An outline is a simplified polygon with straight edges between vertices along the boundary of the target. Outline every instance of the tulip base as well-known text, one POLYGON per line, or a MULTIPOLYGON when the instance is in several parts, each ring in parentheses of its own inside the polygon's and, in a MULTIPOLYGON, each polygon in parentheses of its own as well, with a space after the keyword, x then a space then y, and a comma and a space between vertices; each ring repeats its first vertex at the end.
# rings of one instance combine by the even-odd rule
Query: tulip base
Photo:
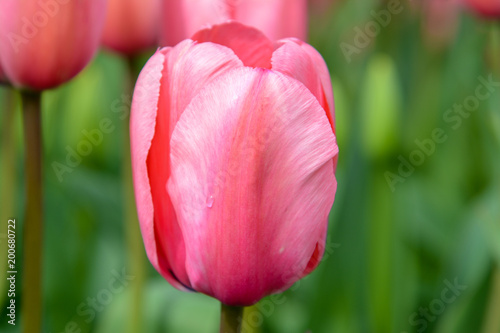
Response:
POLYGON ((23 236, 24 255, 23 266, 23 287, 22 306, 21 310, 23 314, 23 332, 41 332, 42 310, 41 279, 42 274, 42 244, 43 232, 42 217, 43 213, 42 204, 42 140, 41 117, 41 92, 21 92, 22 101, 25 148, 25 175, 26 197, 23 236))
POLYGON ((243 319, 244 307, 235 307, 226 305, 221 302, 221 310, 220 329, 220 333, 240 333, 243 319))

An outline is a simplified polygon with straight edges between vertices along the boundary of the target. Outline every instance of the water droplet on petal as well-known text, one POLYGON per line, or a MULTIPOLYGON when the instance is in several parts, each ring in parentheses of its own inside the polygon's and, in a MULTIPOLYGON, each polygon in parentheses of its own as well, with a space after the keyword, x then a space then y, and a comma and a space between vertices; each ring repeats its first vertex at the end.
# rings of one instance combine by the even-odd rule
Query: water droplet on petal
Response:
POLYGON ((207 207, 210 208, 213 206, 214 201, 214 197, 211 195, 210 194, 207 198, 206 203, 207 207))
POLYGON ((284 246, 280 248, 279 251, 280 254, 284 252, 285 248, 284 246))

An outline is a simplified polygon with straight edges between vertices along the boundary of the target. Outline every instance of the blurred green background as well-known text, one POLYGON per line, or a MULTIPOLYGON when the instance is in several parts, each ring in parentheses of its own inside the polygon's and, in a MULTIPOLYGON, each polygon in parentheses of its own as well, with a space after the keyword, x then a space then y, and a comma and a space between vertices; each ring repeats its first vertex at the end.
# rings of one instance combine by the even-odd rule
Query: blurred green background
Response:
MULTIPOLYGON (((247 311, 243 331, 287 333, 386 332, 500 333, 500 98, 500 22, 487 22, 466 11, 434 8, 415 1, 401 1, 392 14, 390 1, 341 1, 311 10, 310 43, 322 53, 331 71, 335 95, 337 131, 340 154, 337 176, 339 186, 331 217, 325 260, 312 274, 281 295, 268 297, 247 311), (475 98, 478 88, 484 98, 475 98), (486 80, 494 83, 480 88, 486 80)), ((127 91, 128 67, 126 60, 102 50, 87 69, 67 85, 43 95, 45 217, 43 290, 44 296, 44 333, 129 332, 138 324, 141 332, 217 332, 219 320, 219 303, 210 297, 176 291, 145 261, 143 271, 135 268, 145 256, 142 244, 138 249, 139 256, 131 260, 124 212, 131 207, 123 198, 122 170, 126 157, 122 144, 128 124, 122 115, 128 112, 130 96, 127 91), (112 128, 88 154, 56 175, 54 161, 66 165, 68 150, 76 150, 86 138, 83 132, 97 129, 104 119, 112 128)), ((6 219, 17 218, 19 246, 23 216, 23 144, 18 96, 2 86, 0 93, 1 144, 0 148, 1 196, 0 264, 5 267, 6 219)), ((0 276, 0 332, 19 332, 19 326, 7 325, 7 294, 3 267, 0 276)), ((22 274, 18 274, 16 299, 19 305, 22 274)), ((136 61, 137 70, 151 53, 136 61)), ((17 252, 17 267, 21 267, 22 252, 17 252)))

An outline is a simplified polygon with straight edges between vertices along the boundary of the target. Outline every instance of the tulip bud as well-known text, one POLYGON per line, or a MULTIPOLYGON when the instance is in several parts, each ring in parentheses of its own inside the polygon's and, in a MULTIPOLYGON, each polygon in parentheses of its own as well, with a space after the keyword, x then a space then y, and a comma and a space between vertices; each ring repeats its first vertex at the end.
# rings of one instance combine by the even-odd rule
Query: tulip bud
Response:
POLYGON ((105 0, 88 0, 84 1, 64 0, 1 0, 0 5, 0 60, 6 75, 15 86, 39 90, 49 89, 57 86, 69 80, 77 74, 85 67, 97 50, 104 22, 106 5, 105 0))
POLYGON ((233 21, 205 29, 175 46, 159 49, 148 62, 140 75, 134 92, 130 127, 133 176, 139 219, 147 254, 154 267, 175 287, 182 290, 198 291, 214 297, 227 305, 244 306, 254 304, 264 296, 284 290, 318 266, 324 252, 329 212, 333 203, 337 184, 334 172, 336 165, 338 149, 334 132, 333 96, 328 68, 319 53, 309 45, 297 39, 284 39, 274 44, 259 31, 233 21))
POLYGON ((295 37, 305 41, 307 32, 307 0, 219 0, 203 1, 181 0, 163 0, 160 39, 160 45, 166 46, 175 44, 189 37, 198 30, 210 25, 233 20, 258 28, 272 40, 289 37, 295 37))
POLYGON ((481 16, 485 18, 497 19, 500 18, 500 0, 467 0, 469 7, 474 11, 481 16))
POLYGON ((339 0, 309 0, 309 6, 311 9, 311 11, 317 15, 323 15, 329 11, 331 7, 339 3, 339 0))
POLYGON ((107 16, 103 36, 102 43, 107 47, 117 52, 127 55, 132 55, 154 46, 157 44, 158 25, 160 5, 160 0, 108 0, 107 16))
POLYGON ((425 38, 429 45, 435 48, 441 48, 451 44, 456 36, 459 20, 459 15, 462 3, 462 0, 427 0, 422 1, 423 11, 423 22, 422 26, 425 38))

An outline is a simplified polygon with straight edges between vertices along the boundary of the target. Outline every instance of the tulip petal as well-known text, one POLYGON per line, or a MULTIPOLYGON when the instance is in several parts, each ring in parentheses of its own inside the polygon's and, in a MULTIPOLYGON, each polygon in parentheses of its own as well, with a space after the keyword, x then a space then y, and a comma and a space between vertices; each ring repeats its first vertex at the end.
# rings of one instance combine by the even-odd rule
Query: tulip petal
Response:
POLYGON ((273 49, 273 45, 269 39, 261 32, 255 28, 249 27, 237 22, 230 22, 213 26, 209 28, 201 30, 194 34, 191 39, 195 40, 201 43, 206 42, 211 42, 226 46, 233 50, 236 55, 241 59, 245 66, 253 67, 270 68, 273 49))
POLYGON ((155 53, 144 67, 139 76, 134 93, 130 125, 132 168, 133 172, 134 184, 138 215, 143 239, 148 257, 152 264, 171 284, 177 288, 183 288, 182 284, 172 275, 169 263, 161 258, 162 252, 157 248, 156 235, 154 220, 154 210, 150 182, 148 174, 146 161, 153 137, 156 120, 157 108, 160 92, 160 84, 165 58, 171 49, 165 49, 155 53))
POLYGON ((305 41, 307 37, 307 0, 249 0, 243 1, 235 0, 238 2, 237 7, 236 19, 245 24, 256 27, 263 32, 272 40, 288 37, 295 37, 305 41))
POLYGON ((334 200, 336 185, 332 162, 338 151, 336 140, 323 108, 303 84, 282 74, 262 69, 243 68, 232 71, 202 90, 193 100, 179 120, 171 138, 171 176, 168 187, 186 243, 186 268, 193 288, 215 297, 228 305, 251 305, 266 295, 286 289, 303 275, 313 257, 318 255, 316 248, 323 243, 328 215, 334 200))
POLYGON ((478 15, 482 15, 485 18, 498 19, 500 16, 500 1, 484 0, 468 0, 464 2, 472 9, 476 11, 478 15))
POLYGON ((135 89, 131 125, 134 164, 137 164, 134 173, 136 180, 137 203, 141 225, 144 231, 148 254, 153 264, 163 276, 176 287, 184 290, 191 287, 185 268, 185 250, 184 239, 178 224, 176 215, 166 189, 167 181, 170 176, 170 136, 180 116, 193 97, 200 89, 223 73, 243 65, 231 50, 223 46, 210 43, 198 44, 191 40, 186 40, 174 47, 161 50, 155 54, 143 71, 135 89), (177 283, 172 283, 173 278, 177 283))
POLYGON ((299 277, 299 279, 311 273, 318 266, 322 259, 325 251, 327 231, 328 231, 328 224, 325 224, 320 236, 318 242, 314 251, 305 269, 299 277))
POLYGON ((11 82, 14 86, 39 90, 51 89, 69 80, 79 73, 91 60, 98 48, 105 19, 106 0, 72 1, 64 1, 8 0, 1 0, 0 5, 0 56, 4 71, 11 82))
POLYGON ((102 43, 106 46, 118 52, 128 55, 133 55, 156 45, 158 37, 159 26, 160 0, 108 0, 107 14, 106 21, 102 37, 102 43))
POLYGON ((294 38, 289 38, 277 41, 277 47, 273 54, 272 61, 272 69, 281 72, 298 80, 304 84, 316 97, 325 110, 335 134, 334 102, 333 97, 333 92, 329 72, 326 64, 321 55, 310 45, 294 38))
POLYGON ((199 0, 195 1, 189 0, 162 0, 162 15, 160 35, 160 43, 163 45, 174 45, 187 38, 199 30, 213 24, 227 21, 230 17, 226 5, 226 0, 199 0))
POLYGON ((163 0, 161 28, 161 45, 174 45, 197 31, 210 25, 223 23, 232 20, 254 27, 264 32, 271 40, 275 40, 287 37, 295 37, 305 40, 307 29, 307 0, 190 0, 163 0))

